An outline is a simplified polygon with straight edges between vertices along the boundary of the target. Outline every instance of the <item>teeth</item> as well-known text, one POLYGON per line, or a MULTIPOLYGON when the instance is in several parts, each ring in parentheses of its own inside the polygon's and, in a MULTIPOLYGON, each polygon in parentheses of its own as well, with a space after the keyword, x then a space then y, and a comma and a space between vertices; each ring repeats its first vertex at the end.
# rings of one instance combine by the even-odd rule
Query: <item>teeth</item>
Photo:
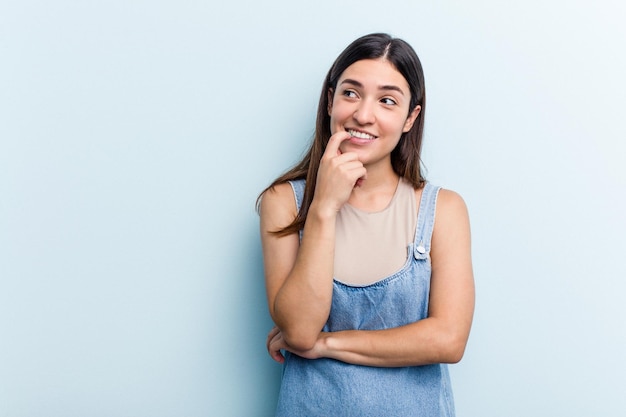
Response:
POLYGON ((370 135, 366 133, 353 130, 349 129, 348 132, 352 136, 361 139, 366 139, 371 140, 375 139, 375 136, 370 135))

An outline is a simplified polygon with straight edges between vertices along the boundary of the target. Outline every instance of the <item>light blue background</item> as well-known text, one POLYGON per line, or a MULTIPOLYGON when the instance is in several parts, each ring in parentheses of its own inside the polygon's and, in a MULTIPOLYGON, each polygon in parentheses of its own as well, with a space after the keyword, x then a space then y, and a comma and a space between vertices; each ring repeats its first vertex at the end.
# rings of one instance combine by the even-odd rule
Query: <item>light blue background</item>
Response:
POLYGON ((0 417, 79 416, 270 416, 275 403, 281 368, 267 357, 263 341, 270 324, 265 303, 255 200, 258 192, 302 154, 311 133, 320 84, 333 59, 353 38, 372 31, 386 31, 406 39, 417 49, 425 68, 428 99, 424 158, 431 181, 462 193, 471 209, 477 297, 475 323, 464 361, 451 367, 459 417, 570 416, 625 416, 626 333, 625 198, 626 9, 622 1, 499 2, 494 0, 425 2, 407 1, 228 2, 112 0, 0 1, 0 417))

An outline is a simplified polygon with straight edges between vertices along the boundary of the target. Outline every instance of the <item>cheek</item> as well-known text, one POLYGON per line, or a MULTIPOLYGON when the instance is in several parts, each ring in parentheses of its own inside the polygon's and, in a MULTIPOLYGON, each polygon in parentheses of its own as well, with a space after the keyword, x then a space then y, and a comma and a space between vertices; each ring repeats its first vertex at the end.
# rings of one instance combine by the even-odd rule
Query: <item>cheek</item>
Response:
POLYGON ((345 118, 342 114, 341 109, 337 109, 336 107, 331 111, 330 116, 330 125, 331 133, 333 134, 342 129, 341 126, 343 125, 345 118))
POLYGON ((384 118, 379 118, 379 123, 384 125, 387 131, 391 134, 398 135, 402 134, 405 126, 406 119, 402 117, 398 117, 398 115, 394 115, 389 117, 384 118))

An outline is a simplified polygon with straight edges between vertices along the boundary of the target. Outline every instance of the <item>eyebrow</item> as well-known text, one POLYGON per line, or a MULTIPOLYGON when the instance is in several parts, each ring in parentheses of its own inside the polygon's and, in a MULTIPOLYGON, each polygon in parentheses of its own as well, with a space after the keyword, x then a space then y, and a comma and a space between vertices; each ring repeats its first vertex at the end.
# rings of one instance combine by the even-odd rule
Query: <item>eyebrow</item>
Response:
MULTIPOLYGON (((404 95, 404 93, 400 87, 393 85, 383 85, 378 87, 381 90, 389 90, 396 91, 403 95, 404 95)), ((356 80, 350 79, 345 79, 339 84, 350 84, 355 86, 356 87, 362 88, 363 84, 356 80)))

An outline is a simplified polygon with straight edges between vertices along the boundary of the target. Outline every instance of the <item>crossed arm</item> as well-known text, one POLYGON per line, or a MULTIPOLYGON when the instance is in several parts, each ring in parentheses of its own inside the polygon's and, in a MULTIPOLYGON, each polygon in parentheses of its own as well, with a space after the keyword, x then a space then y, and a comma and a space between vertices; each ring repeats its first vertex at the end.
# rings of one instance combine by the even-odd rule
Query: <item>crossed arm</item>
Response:
POLYGON ((270 355, 280 363, 284 360, 280 350, 285 349, 303 357, 312 359, 326 357, 354 364, 389 367, 458 362, 462 358, 470 331, 474 307, 474 285, 470 249, 470 230, 466 206, 459 194, 443 189, 439 194, 431 248, 432 275, 428 318, 397 328, 372 331, 355 330, 327 333, 321 331, 329 315, 332 298, 334 251, 335 215, 326 213, 313 204, 310 208, 301 244, 297 234, 279 237, 270 233, 295 217, 296 209, 291 186, 282 184, 264 196, 261 206, 261 231, 265 265, 266 286, 270 313, 276 325, 268 335, 267 345, 270 355))

